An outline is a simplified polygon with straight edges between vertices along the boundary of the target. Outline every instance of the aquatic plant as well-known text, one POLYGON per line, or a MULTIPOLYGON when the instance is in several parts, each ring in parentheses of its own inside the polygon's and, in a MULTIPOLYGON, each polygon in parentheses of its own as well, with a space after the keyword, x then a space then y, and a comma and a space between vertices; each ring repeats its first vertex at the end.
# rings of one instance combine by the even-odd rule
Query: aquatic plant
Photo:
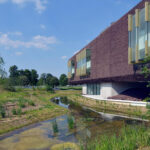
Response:
MULTIPOLYGON (((86 143, 86 150, 137 150, 137 149, 145 147, 150 146, 150 130, 145 127, 141 126, 135 126, 137 127, 131 126, 133 127, 129 126, 128 127, 124 127, 121 131, 121 134, 119 136, 115 135, 109 136, 107 135, 101 136, 97 138, 93 141, 86 143)), ((85 150, 85 145, 81 144, 80 150, 85 150)))
POLYGON ((73 116, 68 116, 67 120, 68 122, 69 129, 73 129, 75 127, 75 123, 74 118, 73 116))
POLYGON ((55 119, 52 123, 53 133, 55 134, 59 132, 58 127, 56 120, 55 119))

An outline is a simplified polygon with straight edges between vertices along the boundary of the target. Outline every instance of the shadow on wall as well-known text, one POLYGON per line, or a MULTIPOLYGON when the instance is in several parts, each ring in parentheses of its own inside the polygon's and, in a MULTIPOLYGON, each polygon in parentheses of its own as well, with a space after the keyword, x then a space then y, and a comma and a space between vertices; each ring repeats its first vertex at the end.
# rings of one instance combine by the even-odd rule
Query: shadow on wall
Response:
POLYGON ((150 92, 150 88, 142 87, 140 88, 131 88, 123 92, 118 95, 110 97, 109 98, 109 99, 113 99, 126 100, 141 101, 147 97, 149 96, 150 92))

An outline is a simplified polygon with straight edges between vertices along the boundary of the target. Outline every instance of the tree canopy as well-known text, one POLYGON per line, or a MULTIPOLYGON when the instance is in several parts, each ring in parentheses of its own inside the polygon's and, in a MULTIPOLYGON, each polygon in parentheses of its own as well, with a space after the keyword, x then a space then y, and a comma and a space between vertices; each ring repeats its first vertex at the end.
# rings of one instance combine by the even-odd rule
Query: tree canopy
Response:
POLYGON ((66 86, 68 83, 68 79, 66 75, 65 74, 61 74, 59 81, 60 85, 62 86, 66 86))
POLYGON ((6 77, 6 73, 4 67, 4 61, 2 57, 0 55, 0 77, 2 78, 6 77))

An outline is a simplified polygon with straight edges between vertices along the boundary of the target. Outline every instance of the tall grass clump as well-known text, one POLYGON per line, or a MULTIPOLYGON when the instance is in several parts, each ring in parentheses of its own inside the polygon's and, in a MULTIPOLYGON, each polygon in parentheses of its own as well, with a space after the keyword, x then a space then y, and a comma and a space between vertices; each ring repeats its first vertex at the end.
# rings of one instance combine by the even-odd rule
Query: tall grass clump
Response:
POLYGON ((2 118, 5 118, 6 114, 6 112, 4 107, 1 103, 0 105, 0 114, 2 118))
POLYGON ((81 148, 81 150, 137 150, 137 149, 150 146, 150 129, 146 129, 148 128, 142 126, 138 126, 134 127, 128 126, 129 127, 124 127, 121 131, 120 135, 119 136, 115 135, 110 136, 104 135, 106 136, 100 136, 100 137, 95 139, 94 141, 90 142, 87 143, 83 145, 82 143, 81 148))
POLYGON ((68 120, 67 118, 69 129, 73 129, 75 125, 75 121, 73 116, 68 116, 68 120))

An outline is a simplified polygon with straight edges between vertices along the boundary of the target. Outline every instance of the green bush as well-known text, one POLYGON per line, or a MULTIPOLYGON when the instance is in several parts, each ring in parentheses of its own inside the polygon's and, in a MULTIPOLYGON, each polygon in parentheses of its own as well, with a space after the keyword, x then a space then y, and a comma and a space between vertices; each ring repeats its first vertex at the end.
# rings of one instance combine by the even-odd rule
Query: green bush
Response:
POLYGON ((53 93, 54 93, 54 89, 49 85, 47 85, 46 88, 47 91, 53 93))
POLYGON ((22 113, 22 109, 20 108, 19 107, 16 111, 17 115, 21 115, 22 113))
POLYGON ((28 103, 28 105, 33 106, 35 106, 35 103, 31 100, 29 100, 28 103))
POLYGON ((3 105, 0 105, 0 114, 2 118, 5 118, 6 114, 6 113, 5 109, 3 105))
POLYGON ((21 97, 18 101, 18 106, 21 108, 25 108, 26 106, 26 104, 27 100, 22 98, 21 97))
POLYGON ((143 100, 146 102, 150 102, 150 97, 147 97, 143 100))
POLYGON ((15 115, 17 115, 17 112, 15 108, 12 109, 12 114, 15 115))
POLYGON ((20 101, 18 105, 19 105, 20 108, 25 108, 26 106, 24 102, 20 101))
POLYGON ((82 90, 82 87, 78 86, 67 86, 63 87, 59 87, 60 90, 82 90))
POLYGON ((4 89, 11 92, 16 92, 16 89, 12 86, 8 85, 4 85, 4 89))

